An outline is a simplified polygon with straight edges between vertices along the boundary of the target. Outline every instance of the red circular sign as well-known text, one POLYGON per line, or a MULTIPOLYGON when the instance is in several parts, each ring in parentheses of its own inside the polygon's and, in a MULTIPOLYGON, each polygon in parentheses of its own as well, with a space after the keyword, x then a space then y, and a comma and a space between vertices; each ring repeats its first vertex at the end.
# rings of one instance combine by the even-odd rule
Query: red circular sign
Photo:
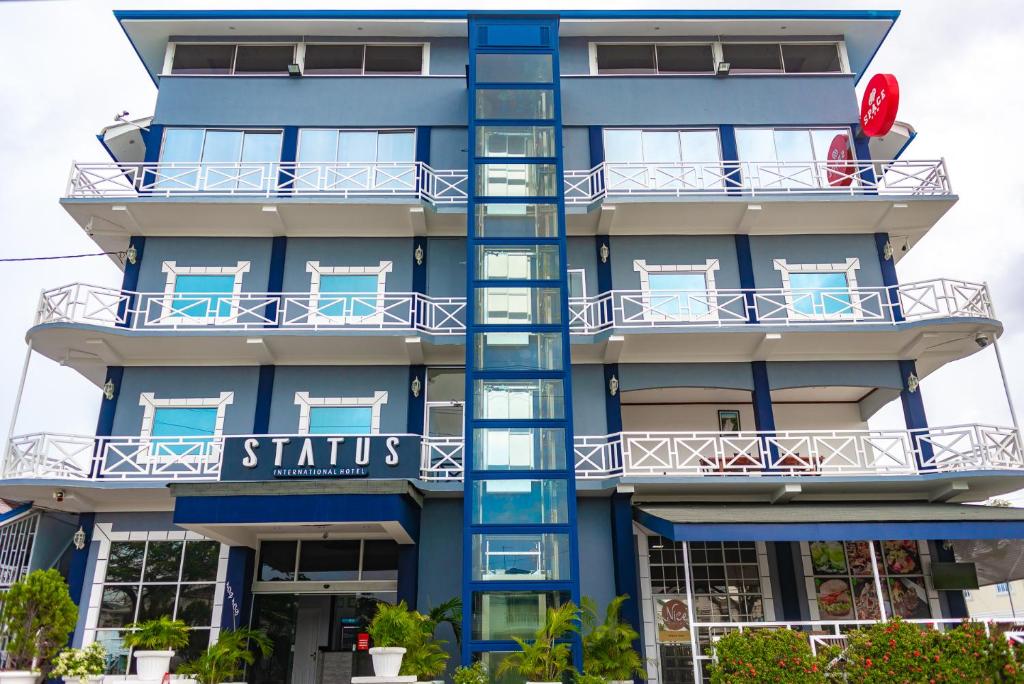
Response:
POLYGON ((828 152, 828 160, 826 166, 826 175, 829 185, 833 187, 845 187, 851 185, 855 171, 849 135, 839 133, 831 142, 828 152))
POLYGON ((869 137, 880 137, 888 133, 896 119, 899 102, 899 86, 894 74, 877 74, 869 80, 862 99, 860 121, 864 134, 869 137))

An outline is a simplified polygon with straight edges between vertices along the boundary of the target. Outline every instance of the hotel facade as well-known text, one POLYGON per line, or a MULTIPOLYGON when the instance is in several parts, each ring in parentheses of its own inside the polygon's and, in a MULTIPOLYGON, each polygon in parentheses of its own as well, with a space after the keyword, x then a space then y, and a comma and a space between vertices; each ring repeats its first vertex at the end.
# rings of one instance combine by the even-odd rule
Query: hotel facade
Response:
POLYGON ((876 135, 871 117, 895 114, 892 79, 862 107, 856 90, 899 13, 881 11, 580 11, 549 14, 373 11, 186 11, 114 13, 158 90, 153 116, 109 125, 98 136, 110 159, 73 162, 62 204, 75 223, 123 267, 123 282, 103 285, 52 283, 26 336, 32 352, 59 361, 95 383, 100 410, 95 435, 67 435, 54 414, 52 432, 11 436, 0 473, 0 497, 21 503, 0 524, 0 557, 6 582, 35 567, 61 567, 80 610, 74 645, 102 641, 125 672, 124 626, 168 614, 192 625, 192 656, 224 630, 249 624, 272 635, 276 653, 249 670, 249 682, 307 684, 370 673, 357 639, 376 600, 405 601, 423 612, 454 596, 464 603, 464 628, 453 661, 494 663, 535 630, 547 607, 588 595, 602 605, 622 593, 653 683, 699 682, 714 636, 750 623, 798 624, 817 644, 839 639, 849 626, 896 615, 940 624, 967 615, 964 596, 948 578, 953 560, 972 561, 987 578, 986 551, 1024 534, 1024 516, 1014 509, 965 505, 1024 488, 1021 440, 1013 426, 929 424, 918 382, 944 365, 980 351, 1003 333, 987 287, 939 271, 926 281, 900 282, 897 265, 957 201, 944 160, 913 157, 913 127, 898 121, 876 135), (872 430, 868 420, 889 402, 901 403, 905 426, 872 430))

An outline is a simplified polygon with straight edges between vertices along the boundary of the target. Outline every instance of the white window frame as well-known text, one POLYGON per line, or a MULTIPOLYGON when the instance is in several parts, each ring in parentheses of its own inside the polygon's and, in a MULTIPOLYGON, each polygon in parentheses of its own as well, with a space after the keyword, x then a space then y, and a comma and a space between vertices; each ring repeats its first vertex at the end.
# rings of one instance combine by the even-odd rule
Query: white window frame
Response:
POLYGON ((656 47, 660 45, 711 45, 714 68, 725 59, 722 44, 727 43, 797 45, 837 45, 840 71, 834 72, 780 72, 761 74, 741 74, 741 76, 831 76, 852 74, 847 48, 844 39, 796 40, 779 39, 771 40, 767 39, 747 40, 724 38, 724 39, 710 40, 664 41, 645 40, 629 41, 593 41, 588 43, 588 64, 590 76, 609 77, 653 76, 690 77, 702 77, 715 76, 714 72, 687 74, 660 73, 642 74, 602 74, 598 72, 597 45, 652 45, 656 47))
POLYGON ((686 265, 660 265, 648 264, 643 258, 633 261, 633 270, 639 273, 642 293, 643 321, 652 322, 686 322, 715 321, 719 319, 718 304, 716 293, 717 289, 715 277, 715 273, 720 267, 719 259, 707 259, 703 265, 698 264, 686 265), (678 317, 674 317, 654 311, 651 298, 658 292, 650 288, 650 273, 700 273, 704 275, 708 296, 707 301, 709 309, 708 314, 696 315, 688 314, 678 317))
MULTIPOLYGON (((89 595, 85 598, 86 612, 82 640, 83 647, 95 641, 97 631, 123 631, 123 628, 97 628, 108 561, 112 542, 143 541, 215 541, 194 532, 179 529, 144 531, 124 531, 114 532, 112 523, 98 523, 94 526, 92 543, 98 548, 91 583, 87 584, 89 595)), ((220 543, 216 581, 210 629, 210 644, 216 643, 221 629, 221 620, 225 597, 225 586, 227 582, 227 569, 230 546, 220 543)), ((236 587, 235 592, 240 591, 242 587, 236 587)))
POLYGON ((773 267, 780 272, 786 301, 787 317, 792 320, 855 320, 860 317, 861 303, 856 273, 860 266, 859 258, 851 257, 842 262, 816 264, 790 263, 785 259, 773 259, 773 267), (850 302, 850 312, 830 314, 826 312, 808 314, 798 313, 795 308, 795 301, 790 277, 791 273, 840 273, 846 275, 850 302))
MULTIPOLYGON (((168 43, 160 76, 209 77, 235 77, 235 61, 238 46, 294 46, 293 59, 305 77, 305 53, 307 45, 344 44, 364 45, 363 70, 360 74, 313 74, 308 77, 380 77, 426 76, 430 74, 429 68, 430 60, 430 41, 413 41, 405 42, 385 41, 381 42, 373 41, 368 42, 354 40, 341 43, 315 40, 294 42, 294 41, 269 42, 264 41, 213 41, 181 40, 168 43), (230 45, 237 48, 232 58, 231 74, 172 74, 175 46, 180 45, 230 45), (418 46, 422 47, 421 72, 417 74, 382 73, 365 74, 365 46, 418 46)), ((264 74, 259 76, 288 78, 289 74, 264 74)))
POLYGON ((388 400, 388 391, 375 391, 372 397, 311 397, 308 392, 296 392, 294 402, 299 408, 299 416, 298 433, 302 435, 309 435, 311 408, 331 408, 354 407, 371 409, 371 430, 369 434, 375 435, 380 434, 381 416, 381 410, 388 400))
POLYGON ((170 460, 182 463, 198 463, 204 460, 214 460, 219 457, 219 449, 209 448, 208 453, 169 457, 156 452, 152 434, 157 408, 215 408, 217 412, 214 433, 209 439, 215 442, 223 437, 226 407, 233 403, 233 392, 227 391, 216 397, 200 398, 157 398, 153 392, 144 392, 140 394, 139 405, 143 407, 144 411, 139 437, 143 445, 136 454, 137 463, 166 463, 170 460))
MULTIPOLYGON (((251 269, 251 261, 239 261, 233 266, 178 266, 175 261, 163 261, 162 270, 166 275, 164 297, 159 318, 153 321, 147 320, 146 324, 178 326, 183 324, 210 325, 233 322, 238 318, 241 292, 244 276, 251 269), (212 308, 214 316, 192 316, 185 312, 175 312, 174 304, 179 295, 175 291, 177 278, 182 275, 229 275, 234 276, 228 317, 218 315, 220 304, 212 308)), ((182 295, 180 299, 188 299, 182 295)))
POLYGON ((321 266, 320 261, 307 261, 306 270, 310 274, 310 309, 306 319, 309 324, 347 324, 366 323, 378 325, 383 324, 387 274, 393 270, 393 261, 380 261, 377 266, 321 266), (320 280, 323 275, 377 275, 377 284, 375 313, 369 316, 331 316, 319 312, 321 294, 320 289, 320 280))
MULTIPOLYGON (((235 71, 237 56, 237 50, 238 46, 253 47, 263 46, 272 47, 292 46, 293 50, 292 62, 299 60, 300 44, 290 41, 273 42, 263 41, 222 41, 182 40, 168 43, 161 76, 208 77, 232 77, 237 75, 235 71), (229 74, 172 74, 175 49, 177 45, 228 45, 234 47, 229 74)), ((243 76, 253 76, 273 78, 290 77, 286 72, 281 74, 243 74, 243 76)))

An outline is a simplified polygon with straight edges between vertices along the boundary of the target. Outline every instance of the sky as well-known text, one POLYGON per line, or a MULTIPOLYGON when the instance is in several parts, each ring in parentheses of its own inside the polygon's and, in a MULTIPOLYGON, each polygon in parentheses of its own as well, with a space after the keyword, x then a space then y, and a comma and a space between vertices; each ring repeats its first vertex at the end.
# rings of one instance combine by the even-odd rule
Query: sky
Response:
MULTIPOLYGON (((38 0, 0 0, 0 122, 0 258, 83 253, 99 250, 59 205, 73 161, 108 161, 94 135, 123 110, 136 117, 152 114, 157 92, 110 12, 114 9, 214 8, 415 8, 548 9, 617 8, 900 9, 902 14, 868 71, 896 73, 901 85, 900 119, 915 126, 919 135, 904 154, 909 159, 945 158, 959 202, 897 266, 901 282, 939 277, 989 282, 997 314, 1008 330, 1000 340, 1013 398, 1024 417, 1024 189, 1020 167, 1024 152, 1020 123, 1024 102, 1024 4, 1016 0, 892 0, 873 2, 629 2, 529 0, 510 2, 328 2, 174 2, 38 0)), ((32 324, 40 291, 76 282, 119 287, 121 272, 106 256, 73 260, 0 264, 0 291, 6 298, 7 321, 0 330, 0 425, 12 415, 25 356, 25 332, 32 324)), ((991 348, 936 371, 922 382, 920 389, 931 425, 1010 424, 1007 400, 991 348)), ((41 431, 92 435, 102 391, 73 371, 34 353, 14 434, 41 431)), ((871 427, 903 428, 902 412, 897 401, 876 414, 871 427)))

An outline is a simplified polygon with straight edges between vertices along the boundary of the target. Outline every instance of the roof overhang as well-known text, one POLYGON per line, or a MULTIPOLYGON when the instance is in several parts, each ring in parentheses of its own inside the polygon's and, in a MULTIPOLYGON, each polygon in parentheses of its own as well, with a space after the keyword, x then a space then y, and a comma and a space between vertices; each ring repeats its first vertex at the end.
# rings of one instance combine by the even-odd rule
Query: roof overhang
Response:
MULTIPOLYGON (((166 43, 173 36, 245 37, 358 36, 419 37, 465 37, 467 17, 475 13, 468 10, 411 11, 407 10, 204 10, 129 10, 114 13, 154 81, 163 67, 166 43)), ((559 17, 561 37, 613 36, 632 37, 673 35, 691 37, 746 36, 841 36, 845 39, 851 68, 859 76, 863 73, 899 15, 899 11, 739 10, 641 10, 601 11, 546 11, 559 17)))
POLYGON ((98 140, 114 161, 121 163, 140 163, 144 161, 146 148, 142 132, 148 128, 152 122, 153 117, 149 116, 128 121, 122 121, 103 128, 97 136, 98 140))
POLYGON ((640 504, 634 510, 634 520, 652 532, 676 541, 790 541, 870 539, 919 539, 966 540, 1024 539, 1024 509, 1006 508, 964 504, 934 503, 880 503, 818 503, 777 505, 765 504, 640 504))

